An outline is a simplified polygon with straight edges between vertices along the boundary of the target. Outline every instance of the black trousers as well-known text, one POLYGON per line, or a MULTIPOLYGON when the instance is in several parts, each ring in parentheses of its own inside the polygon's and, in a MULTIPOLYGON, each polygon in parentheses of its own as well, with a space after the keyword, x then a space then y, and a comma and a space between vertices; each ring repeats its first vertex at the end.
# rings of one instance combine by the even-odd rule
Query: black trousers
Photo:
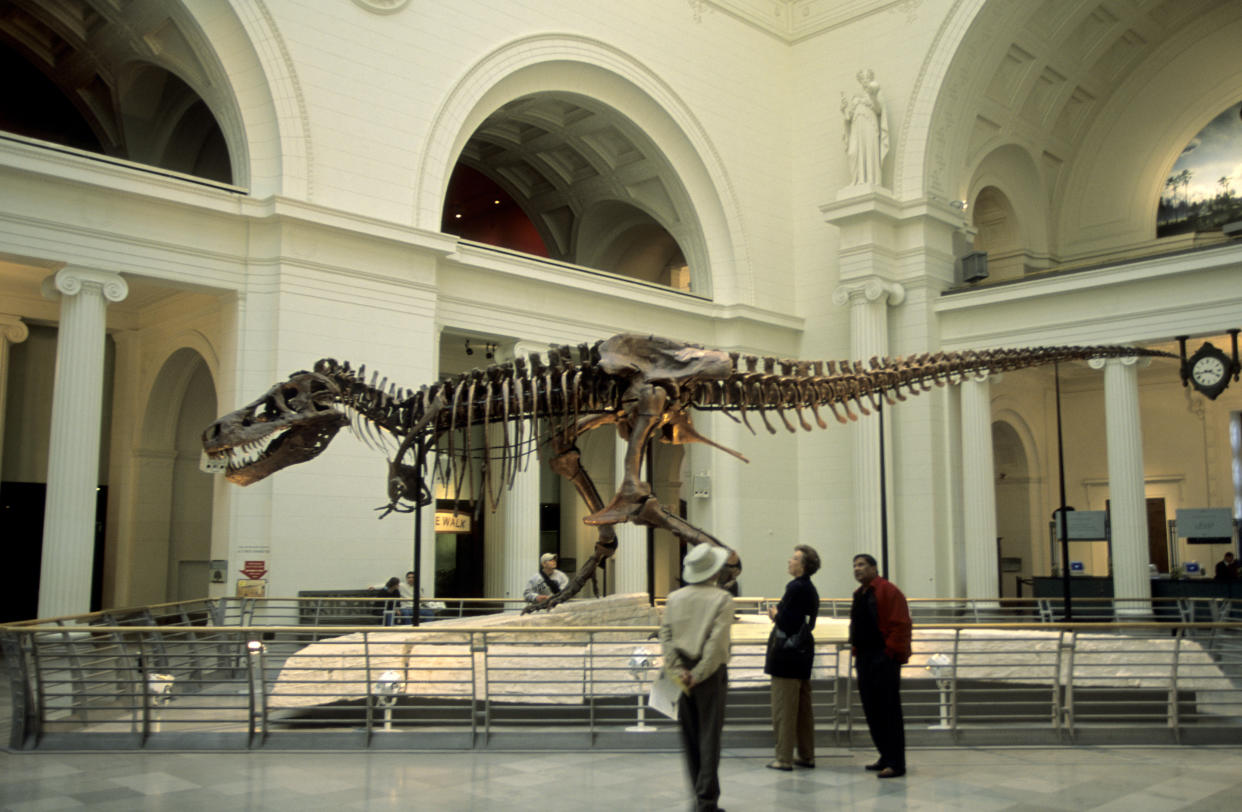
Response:
POLYGON ((900 695, 900 665, 882 650, 859 651, 856 656, 857 685, 872 739, 880 755, 880 762, 885 766, 901 771, 906 770, 905 757, 904 726, 900 695))
POLYGON ((678 715, 687 769, 695 799, 695 809, 699 812, 715 812, 720 794, 718 771, 721 749, 721 738, 727 694, 727 668, 723 666, 680 698, 678 715))

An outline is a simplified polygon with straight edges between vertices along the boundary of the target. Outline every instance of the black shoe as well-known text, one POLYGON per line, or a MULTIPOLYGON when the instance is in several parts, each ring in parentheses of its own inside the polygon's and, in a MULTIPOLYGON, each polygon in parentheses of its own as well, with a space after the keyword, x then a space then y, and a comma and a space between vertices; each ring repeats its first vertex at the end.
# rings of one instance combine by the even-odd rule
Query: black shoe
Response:
POLYGON ((903 769, 898 770, 892 767, 886 767, 877 773, 877 778, 883 779, 899 777, 904 776, 906 771, 903 769))
POLYGON ((813 759, 809 760, 803 759, 796 759, 792 762, 795 766, 807 768, 815 768, 816 765, 813 759))
POLYGON ((871 764, 866 765, 865 769, 869 771, 882 771, 886 767, 885 763, 881 760, 871 764))

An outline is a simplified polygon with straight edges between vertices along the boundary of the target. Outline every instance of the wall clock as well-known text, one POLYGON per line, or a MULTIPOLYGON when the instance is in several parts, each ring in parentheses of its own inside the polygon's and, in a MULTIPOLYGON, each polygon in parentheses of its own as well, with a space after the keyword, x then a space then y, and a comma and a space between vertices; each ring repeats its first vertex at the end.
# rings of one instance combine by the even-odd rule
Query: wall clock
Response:
POLYGON ((1178 336, 1181 349, 1181 375, 1184 386, 1192 386, 1210 399, 1215 400, 1227 387, 1231 379, 1236 381, 1242 368, 1238 360, 1237 338, 1239 329, 1228 330, 1232 340, 1233 358, 1207 341, 1187 359, 1186 352, 1186 336, 1178 336))

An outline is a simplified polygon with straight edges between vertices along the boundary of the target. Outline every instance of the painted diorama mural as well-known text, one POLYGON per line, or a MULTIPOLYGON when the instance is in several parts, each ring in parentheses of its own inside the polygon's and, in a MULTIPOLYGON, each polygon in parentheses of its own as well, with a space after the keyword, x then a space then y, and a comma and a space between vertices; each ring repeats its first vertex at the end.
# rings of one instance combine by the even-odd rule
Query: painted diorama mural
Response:
POLYGON ((1214 118, 1186 145, 1166 180, 1157 215, 1157 238, 1179 234, 1219 230, 1226 224, 1242 220, 1242 101, 1231 106, 1214 118))

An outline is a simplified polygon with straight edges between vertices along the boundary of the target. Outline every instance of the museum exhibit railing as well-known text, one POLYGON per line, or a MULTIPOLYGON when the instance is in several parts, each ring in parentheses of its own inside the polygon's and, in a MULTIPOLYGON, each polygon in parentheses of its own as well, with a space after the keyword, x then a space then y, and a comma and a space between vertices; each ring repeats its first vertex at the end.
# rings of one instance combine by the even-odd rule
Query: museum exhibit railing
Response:
MULTIPOLYGON (((647 706, 647 695, 661 662, 654 626, 504 628, 435 624, 427 627, 305 624, 304 604, 294 599, 225 599, 194 601, 0 626, 11 697, 10 749, 240 749, 677 748, 676 724, 647 706)), ((1168 620, 1118 623, 1099 605, 1095 621, 1055 623, 1058 607, 1000 605, 995 601, 912 601, 916 622, 913 660, 903 671, 903 702, 910 745, 1161 743, 1242 743, 1242 623, 1232 602, 1156 608, 1168 620), (1181 619, 1214 614, 1216 622, 1181 619)), ((869 740, 853 681, 849 650, 842 642, 848 601, 824 601, 813 681, 818 737, 823 746, 866 745, 869 740)), ((753 623, 751 632, 735 634, 725 732, 726 746, 770 746, 768 680, 762 672, 767 624, 753 623)), ((738 610, 761 612, 771 599, 742 599, 738 610)), ((445 612, 466 611, 449 600, 445 612)), ((476 623, 468 614, 453 624, 476 623)))

